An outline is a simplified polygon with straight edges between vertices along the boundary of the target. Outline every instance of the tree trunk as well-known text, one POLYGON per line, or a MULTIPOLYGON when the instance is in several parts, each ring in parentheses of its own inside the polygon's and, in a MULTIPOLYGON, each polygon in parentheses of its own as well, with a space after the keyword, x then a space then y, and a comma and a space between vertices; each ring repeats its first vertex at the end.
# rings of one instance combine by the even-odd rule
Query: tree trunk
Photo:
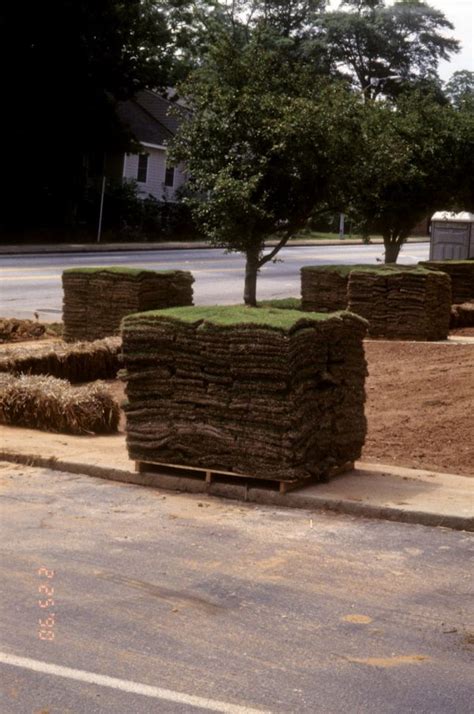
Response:
POLYGON ((398 258, 399 253, 401 248, 401 243, 398 239, 394 239, 392 236, 388 236, 384 235, 385 259, 385 264, 396 263, 398 258))
POLYGON ((256 307, 256 292, 257 278, 259 266, 258 263, 259 251, 252 250, 248 250, 246 254, 245 280, 244 295, 245 305, 256 307))

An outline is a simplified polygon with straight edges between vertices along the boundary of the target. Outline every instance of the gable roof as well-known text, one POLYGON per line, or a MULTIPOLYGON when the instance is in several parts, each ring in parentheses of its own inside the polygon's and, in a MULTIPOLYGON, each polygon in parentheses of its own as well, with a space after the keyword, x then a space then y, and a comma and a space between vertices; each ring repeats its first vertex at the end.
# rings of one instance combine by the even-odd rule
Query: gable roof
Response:
POLYGON ((149 90, 142 90, 132 99, 119 103, 117 111, 120 119, 130 130, 139 142, 160 145, 166 145, 178 130, 180 120, 174 116, 169 116, 168 112, 175 105, 157 94, 149 90))

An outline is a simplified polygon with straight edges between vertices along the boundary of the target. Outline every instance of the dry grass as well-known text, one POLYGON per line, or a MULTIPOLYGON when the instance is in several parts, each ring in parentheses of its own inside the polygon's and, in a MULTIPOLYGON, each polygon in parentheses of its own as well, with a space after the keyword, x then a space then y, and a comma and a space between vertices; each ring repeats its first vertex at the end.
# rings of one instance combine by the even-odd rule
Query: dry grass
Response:
POLYGON ((23 375, 16 377, 10 374, 1 374, 0 379, 0 422, 6 424, 40 429, 47 431, 80 435, 112 433, 117 431, 120 414, 119 406, 103 385, 97 383, 81 387, 74 387, 67 381, 48 376, 33 376, 23 375))
POLYGON ((73 383, 93 381, 100 379, 109 379, 115 377, 119 367, 119 356, 121 348, 121 340, 118 336, 90 342, 68 344, 54 341, 40 349, 32 350, 28 346, 10 350, 0 356, 0 372, 7 372, 17 374, 40 374, 53 376, 62 379, 66 379, 73 383))

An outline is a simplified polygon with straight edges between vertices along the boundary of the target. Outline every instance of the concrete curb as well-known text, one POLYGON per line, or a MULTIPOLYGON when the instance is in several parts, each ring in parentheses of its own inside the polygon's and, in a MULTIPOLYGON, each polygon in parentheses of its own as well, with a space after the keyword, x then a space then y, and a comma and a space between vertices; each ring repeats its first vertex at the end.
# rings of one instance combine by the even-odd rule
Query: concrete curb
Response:
MULTIPOLYGON (((17 245, 0 245, 0 255, 27 255, 73 253, 157 251, 173 250, 216 249, 217 247, 205 241, 192 242, 134 243, 79 244, 17 245)), ((295 240, 288 244, 285 248, 298 247, 325 247, 351 245, 366 245, 360 240, 350 238, 342 240, 295 240)), ((428 243, 430 238, 410 238, 407 243, 428 243)), ((383 240, 374 238, 369 245, 383 245, 383 240)), ((267 248, 276 245, 276 241, 268 241, 267 248)))
POLYGON ((154 473, 142 473, 109 467, 78 463, 56 458, 10 452, 6 450, 0 450, 0 460, 31 466, 41 467, 69 473, 86 475, 103 479, 143 486, 197 494, 198 493, 263 505, 319 511, 329 511, 354 516, 453 529, 474 532, 474 518, 462 516, 444 515, 434 512, 401 509, 390 506, 377 506, 346 499, 310 496, 301 491, 294 491, 284 494, 265 488, 257 488, 249 487, 245 484, 221 483, 217 482, 207 485, 204 481, 186 477, 177 477, 154 473))

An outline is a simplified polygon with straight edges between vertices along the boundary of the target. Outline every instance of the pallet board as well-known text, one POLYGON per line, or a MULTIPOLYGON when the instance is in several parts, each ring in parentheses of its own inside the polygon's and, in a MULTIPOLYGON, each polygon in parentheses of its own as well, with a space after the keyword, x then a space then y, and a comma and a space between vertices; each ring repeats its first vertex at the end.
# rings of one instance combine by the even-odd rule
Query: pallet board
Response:
MULTIPOLYGON (((294 489, 311 484, 317 483, 319 479, 307 479, 283 481, 270 478, 257 478, 249 475, 200 467, 195 467, 158 462, 135 461, 135 470, 139 473, 161 473, 167 476, 174 476, 178 478, 190 478, 204 481, 209 490, 212 483, 217 481, 221 483, 242 482, 247 487, 272 487, 282 494, 294 489)), ((328 478, 351 470, 355 467, 351 461, 342 466, 334 469, 328 474, 328 478)))

